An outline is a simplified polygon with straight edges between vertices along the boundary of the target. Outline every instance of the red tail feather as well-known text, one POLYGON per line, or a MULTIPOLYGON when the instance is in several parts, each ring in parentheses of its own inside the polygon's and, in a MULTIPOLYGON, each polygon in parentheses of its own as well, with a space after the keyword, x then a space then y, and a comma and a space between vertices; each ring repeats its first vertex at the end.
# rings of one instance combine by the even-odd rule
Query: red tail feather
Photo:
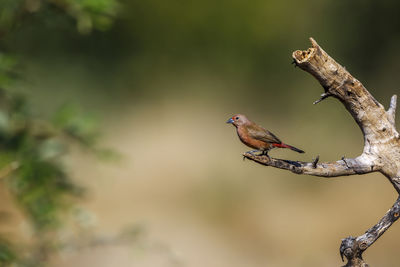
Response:
POLYGON ((304 153, 304 151, 292 146, 282 143, 277 143, 273 144, 274 147, 283 148, 288 148, 299 153, 304 153))

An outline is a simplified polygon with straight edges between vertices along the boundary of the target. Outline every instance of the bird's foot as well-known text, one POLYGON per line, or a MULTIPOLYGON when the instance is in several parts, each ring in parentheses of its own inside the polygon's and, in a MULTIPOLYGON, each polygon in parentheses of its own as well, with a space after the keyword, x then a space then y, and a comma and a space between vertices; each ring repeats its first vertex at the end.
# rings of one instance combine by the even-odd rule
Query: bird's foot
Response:
POLYGON ((264 150, 264 152, 263 150, 261 155, 265 156, 270 160, 271 160, 270 156, 268 154, 268 150, 264 150))
POLYGON ((271 159, 268 154, 268 151, 266 150, 252 150, 245 153, 248 153, 254 156, 265 156, 269 159, 271 159), (254 153, 259 153, 257 154, 254 153))
POLYGON ((268 156, 266 157, 270 158, 268 154, 268 150, 252 150, 247 152, 245 152, 256 156, 268 156), (257 153, 259 154, 254 154, 257 153))
MULTIPOLYGON (((259 150, 252 150, 250 151, 245 152, 248 153, 252 155, 256 155, 253 153, 259 152, 263 152, 259 150)), ((260 155, 262 155, 261 153, 260 155)))
POLYGON ((245 152, 248 153, 254 156, 262 156, 264 155, 264 151, 256 149, 254 150, 252 150, 245 152), (254 154, 257 153, 259 154, 254 154))

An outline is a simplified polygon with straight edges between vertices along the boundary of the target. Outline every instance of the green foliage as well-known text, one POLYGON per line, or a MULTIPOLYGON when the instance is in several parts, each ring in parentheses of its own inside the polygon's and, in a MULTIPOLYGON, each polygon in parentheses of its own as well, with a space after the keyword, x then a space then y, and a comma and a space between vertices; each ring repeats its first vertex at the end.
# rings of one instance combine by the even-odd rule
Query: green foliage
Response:
MULTIPOLYGON (((11 245, 6 239, 0 239, 0 266, 44 266, 47 255, 56 247, 50 234, 57 231, 62 225, 62 217, 72 206, 72 199, 81 196, 83 189, 71 181, 69 173, 63 166, 63 157, 67 152, 72 141, 97 153, 101 151, 97 147, 98 132, 95 121, 75 106, 67 105, 60 108, 51 119, 38 118, 25 96, 9 90, 9 86, 24 75, 17 70, 19 62, 18 55, 12 55, 12 47, 0 40, 0 48, 8 47, 8 53, 0 52, 0 178, 9 188, 19 206, 28 219, 34 234, 37 238, 24 256, 20 255, 12 247, 20 247, 19 243, 11 245)), ((15 29, 23 27, 32 16, 37 19, 63 15, 76 21, 78 33, 89 34, 93 29, 106 30, 111 26, 118 9, 118 0, 1 0, 0 5, 0 35, 6 35, 15 29)))
MULTIPOLYGON (((56 229, 60 224, 60 217, 70 205, 69 198, 79 195, 82 190, 71 182, 68 173, 63 169, 62 158, 68 145, 63 138, 63 130, 58 131, 50 122, 37 120, 28 107, 24 97, 2 90, 0 98, 0 170, 1 176, 9 176, 7 183, 17 202, 30 221, 34 232, 43 233, 56 229)), ((0 262, 12 261, 16 259, 11 252, 8 243, 0 242, 0 262)))
POLYGON ((9 54, 0 53, 0 87, 5 87, 11 84, 16 77, 18 77, 17 73, 15 71, 16 66, 18 61, 16 60, 14 56, 8 55, 9 54))
POLYGON ((77 30, 81 33, 89 33, 94 29, 101 30, 105 30, 109 29, 118 11, 119 7, 117 0, 2 0, 0 3, 0 29, 3 31, 7 31, 14 27, 22 24, 26 16, 30 14, 47 15, 49 9, 53 12, 61 11, 62 13, 66 14, 75 20, 77 25, 77 30))
MULTIPOLYGON (((116 14, 118 9, 118 3, 114 0, 64 0, 66 1, 61 1, 65 7, 66 12, 72 16, 76 20, 77 24, 77 28, 80 33, 89 33, 94 28, 98 30, 105 30, 109 29, 113 22, 113 18, 116 14)), ((53 0, 48 2, 54 2, 53 0)))
MULTIPOLYGON (((61 224, 60 218, 71 206, 71 197, 76 197, 82 193, 82 189, 71 181, 62 164, 62 156, 66 153, 69 140, 64 137, 69 134, 71 125, 73 125, 75 136, 79 137, 79 143, 83 145, 89 144, 95 146, 94 140, 90 140, 90 135, 85 135, 86 131, 85 124, 70 124, 76 114, 70 114, 67 121, 57 120, 60 124, 56 124, 35 118, 24 97, 2 90, 0 100, 0 167, 2 175, 10 174, 7 183, 17 202, 28 218, 32 226, 34 232, 42 236, 49 232, 56 230, 61 224)), ((16 258, 6 255, 11 255, 7 249, 8 245, 4 242, 4 258, 11 261, 16 258)), ((41 247, 46 247, 49 240, 45 239, 39 241, 41 247)), ((58 115, 65 112, 62 108, 58 115)), ((94 126, 90 127, 95 134, 94 126)))
MULTIPOLYGON (((56 112, 51 121, 58 131, 62 131, 66 136, 74 140, 100 158, 106 160, 112 160, 119 159, 120 155, 113 150, 105 148, 99 148, 96 144, 98 143, 99 135, 96 118, 90 114, 83 112, 77 105, 71 104, 65 104, 56 112)), ((55 150, 58 148, 62 150, 62 147, 57 143, 52 142, 47 144, 55 150)))
POLYGON ((55 126, 64 131, 72 137, 88 147, 93 147, 98 137, 98 133, 96 127, 96 123, 93 117, 88 114, 83 113, 76 105, 65 105, 58 110, 52 120, 55 126))
POLYGON ((36 231, 46 231, 59 225, 59 213, 63 212, 69 205, 65 198, 68 196, 76 195, 79 191, 77 187, 69 181, 68 177, 59 162, 54 162, 40 159, 40 152, 36 150, 42 147, 27 147, 24 155, 19 157, 21 166, 16 174, 10 181, 13 192, 21 206, 29 216, 32 223, 36 231))
POLYGON ((11 246, 6 240, 0 239, 0 266, 10 266, 16 259, 16 255, 14 251, 12 250, 11 246))

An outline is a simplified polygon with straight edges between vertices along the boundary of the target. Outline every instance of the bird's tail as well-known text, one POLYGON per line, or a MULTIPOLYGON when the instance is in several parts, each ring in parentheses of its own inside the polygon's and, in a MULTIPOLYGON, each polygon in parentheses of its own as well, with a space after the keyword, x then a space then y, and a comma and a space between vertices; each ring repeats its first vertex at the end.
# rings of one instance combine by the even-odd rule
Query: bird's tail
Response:
POLYGON ((275 147, 286 148, 288 148, 299 153, 305 153, 304 151, 295 147, 282 143, 278 144, 274 144, 275 147))

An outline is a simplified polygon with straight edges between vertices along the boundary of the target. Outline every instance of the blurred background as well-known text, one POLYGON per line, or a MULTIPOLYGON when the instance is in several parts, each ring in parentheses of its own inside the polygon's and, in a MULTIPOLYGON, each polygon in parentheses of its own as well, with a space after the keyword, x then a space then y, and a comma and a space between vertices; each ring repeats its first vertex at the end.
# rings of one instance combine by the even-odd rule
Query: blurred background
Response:
MULTIPOLYGON (((392 94, 398 93, 400 51, 399 1, 298 1, 254 0, 250 1, 114 0, 2 0, 0 4, 0 67, 1 104, 0 121, 0 265, 5 266, 147 266, 151 267, 340 266, 339 246, 342 238, 360 235, 380 219, 397 198, 396 192, 382 175, 374 174, 326 179, 299 175, 242 160, 242 153, 250 149, 240 143, 232 126, 224 122, 235 113, 242 113, 273 132, 283 140, 307 152, 301 155, 289 150, 271 151, 270 156, 308 161, 320 155, 320 161, 332 161, 361 154, 363 144, 361 132, 339 101, 330 98, 317 105, 312 105, 322 92, 321 86, 310 75, 290 65, 293 50, 309 48, 311 36, 335 59, 349 70, 387 108, 392 94)), ((371 266, 396 266, 400 227, 396 224, 363 255, 371 266)))

